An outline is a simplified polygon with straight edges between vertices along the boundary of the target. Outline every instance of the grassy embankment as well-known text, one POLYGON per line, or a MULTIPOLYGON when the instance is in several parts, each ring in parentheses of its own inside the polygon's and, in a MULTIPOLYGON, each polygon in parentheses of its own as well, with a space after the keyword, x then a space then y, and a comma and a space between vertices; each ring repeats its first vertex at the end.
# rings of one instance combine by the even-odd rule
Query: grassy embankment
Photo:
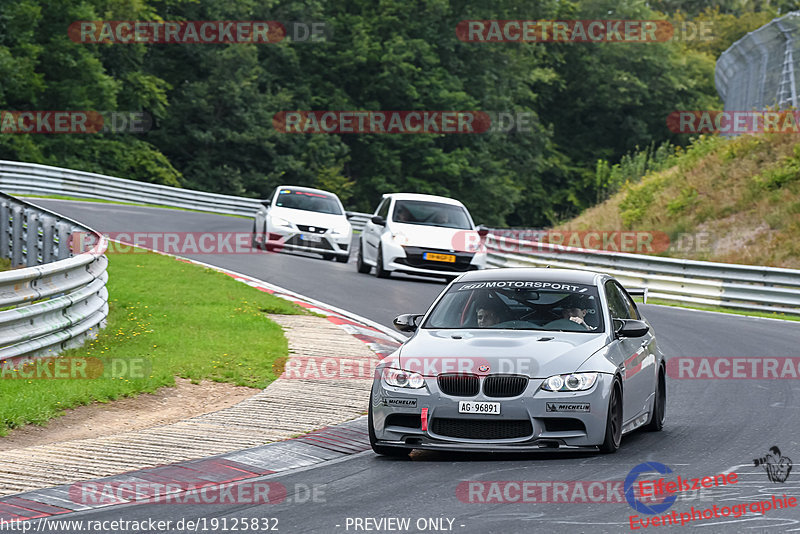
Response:
MULTIPOLYGON (((172 385, 176 376, 197 382, 205 379, 262 389, 276 378, 273 365, 288 357, 288 345, 280 327, 264 317, 264 313, 297 314, 306 312, 293 304, 245 285, 215 271, 160 255, 143 253, 109 254, 109 278, 110 312, 107 327, 83 346, 66 351, 58 357, 88 360, 89 377, 98 361, 103 361, 103 378, 27 379, 3 371, 0 390, 0 435, 25 424, 41 424, 63 413, 64 409, 96 402, 106 402, 172 385), (107 376, 116 371, 119 376, 107 376)), ((67 376, 82 376, 70 371, 67 376)))
MULTIPOLYGON (((605 202, 587 210, 576 218, 558 226, 555 230, 628 230, 665 232, 671 241, 670 248, 659 255, 709 261, 793 268, 800 268, 800 136, 788 134, 748 135, 732 138, 701 136, 687 151, 679 151, 666 170, 645 174, 640 181, 624 184, 620 191, 605 202)), ((754 312, 740 312, 750 315, 787 318, 779 314, 765 314, 754 312)), ((719 307, 690 305, 695 308, 722 311, 719 307)))

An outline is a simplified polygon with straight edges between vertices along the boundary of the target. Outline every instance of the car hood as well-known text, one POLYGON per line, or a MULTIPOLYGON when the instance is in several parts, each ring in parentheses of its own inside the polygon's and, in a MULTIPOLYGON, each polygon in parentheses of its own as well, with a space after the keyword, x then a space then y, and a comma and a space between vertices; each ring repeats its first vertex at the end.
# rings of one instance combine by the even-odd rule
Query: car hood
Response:
POLYGON ((275 206, 270 209, 270 215, 280 217, 293 223, 324 228, 342 228, 349 225, 345 215, 337 215, 303 210, 293 209, 275 206))
POLYGON ((459 251, 465 251, 466 244, 478 243, 477 232, 471 229, 467 230, 434 226, 411 224, 392 222, 389 229, 392 233, 403 233, 408 239, 406 246, 459 251))
POLYGON ((534 331, 492 330, 467 329, 463 330, 450 330, 420 329, 399 351, 399 364, 404 369, 421 373, 428 376, 451 372, 469 372, 478 374, 497 373, 519 374, 534 378, 545 378, 553 375, 575 372, 587 358, 604 347, 606 343, 606 334, 534 331))

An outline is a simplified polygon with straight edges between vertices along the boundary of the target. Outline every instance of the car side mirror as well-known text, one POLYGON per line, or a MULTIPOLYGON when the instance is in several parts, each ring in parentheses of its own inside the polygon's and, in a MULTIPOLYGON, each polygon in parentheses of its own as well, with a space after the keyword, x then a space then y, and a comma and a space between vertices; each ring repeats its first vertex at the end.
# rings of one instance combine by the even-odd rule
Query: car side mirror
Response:
POLYGON ((481 225, 477 227, 477 231, 478 235, 482 238, 487 236, 489 233, 489 229, 481 225))
POLYGON ((346 211, 345 214, 346 218, 349 220, 356 216, 357 214, 356 212, 348 211, 346 211))
POLYGON ((386 222, 386 221, 382 216, 378 215, 373 215, 370 220, 374 224, 380 226, 385 226, 386 222))
POLYGON ((649 332, 649 327, 645 321, 630 319, 614 319, 615 333, 617 337, 635 338, 642 337, 649 332))
POLYGON ((417 321, 423 317, 423 314, 404 314, 398 316, 393 320, 393 324, 396 329, 402 332, 412 332, 417 330, 418 326, 417 321))

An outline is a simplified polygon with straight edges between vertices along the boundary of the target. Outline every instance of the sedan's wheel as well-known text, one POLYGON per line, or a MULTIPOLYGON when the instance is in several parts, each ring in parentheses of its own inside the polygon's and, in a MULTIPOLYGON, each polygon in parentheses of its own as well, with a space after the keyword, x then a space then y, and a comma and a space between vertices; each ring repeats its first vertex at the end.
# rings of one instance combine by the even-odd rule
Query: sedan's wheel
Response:
POLYGON ((349 255, 337 255, 335 258, 336 261, 342 263, 348 263, 349 261, 349 255))
POLYGON ((322 256, 323 259, 327 261, 330 261, 334 259, 334 255, 329 253, 323 253, 322 256))
POLYGON ((614 453, 619 449, 622 431, 622 400, 621 387, 619 380, 615 379, 612 388, 609 404, 605 435, 604 441, 600 447, 600 452, 605 453, 614 453))
POLYGON ((402 457, 407 458, 411 450, 409 449, 394 447, 389 447, 376 444, 377 440, 374 430, 373 420, 372 397, 370 396, 368 415, 368 429, 370 444, 372 449, 376 454, 401 458, 402 457))
POLYGON ((376 263, 375 274, 378 278, 390 278, 391 271, 386 270, 382 267, 384 266, 383 260, 382 245, 379 250, 376 263))
POLYGON ((364 262, 363 257, 363 242, 361 242, 359 247, 359 251, 357 255, 356 268, 357 266, 357 272, 363 274, 368 274, 372 268, 364 262))
POLYGON ((262 248, 262 244, 257 240, 257 232, 256 225, 255 221, 253 225, 252 236, 252 240, 251 245, 253 249, 260 249, 262 248))
POLYGON ((663 368, 659 370, 655 394, 653 411, 650 422, 643 428, 648 431, 659 431, 663 429, 666 413, 666 391, 665 374, 664 374, 663 368))

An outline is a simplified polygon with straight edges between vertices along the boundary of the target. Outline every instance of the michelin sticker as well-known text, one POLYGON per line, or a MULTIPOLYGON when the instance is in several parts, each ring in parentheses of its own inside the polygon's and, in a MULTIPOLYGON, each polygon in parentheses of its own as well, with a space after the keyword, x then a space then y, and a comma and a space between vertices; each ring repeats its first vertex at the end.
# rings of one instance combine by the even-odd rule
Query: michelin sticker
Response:
POLYGON ((402 407, 415 408, 417 405, 417 399, 387 398, 386 401, 386 405, 390 407, 402 407))
POLYGON ((590 412, 590 403, 566 403, 546 402, 546 412, 590 412))

